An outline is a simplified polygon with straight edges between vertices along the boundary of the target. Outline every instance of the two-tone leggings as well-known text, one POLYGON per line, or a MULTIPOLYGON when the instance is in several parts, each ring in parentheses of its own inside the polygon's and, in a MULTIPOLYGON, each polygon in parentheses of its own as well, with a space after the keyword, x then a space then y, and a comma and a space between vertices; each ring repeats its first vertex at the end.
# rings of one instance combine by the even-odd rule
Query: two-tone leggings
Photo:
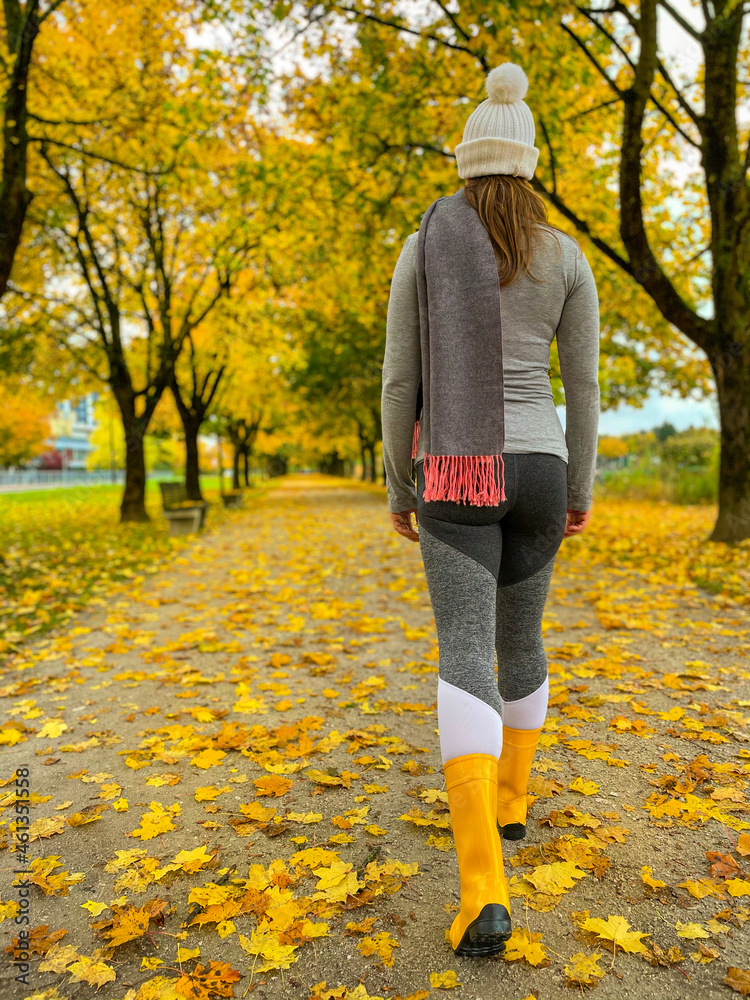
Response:
POLYGON ((439 650, 438 720, 442 761, 472 753, 501 754, 503 724, 523 730, 543 726, 548 704, 548 669, 541 631, 542 617, 555 559, 566 525, 567 491, 567 463, 558 455, 539 453, 504 454, 506 500, 495 506, 474 506, 451 501, 423 501, 424 478, 421 460, 417 465, 417 514, 421 552, 437 630, 439 650), (496 677, 494 665, 495 650, 499 669, 496 677))

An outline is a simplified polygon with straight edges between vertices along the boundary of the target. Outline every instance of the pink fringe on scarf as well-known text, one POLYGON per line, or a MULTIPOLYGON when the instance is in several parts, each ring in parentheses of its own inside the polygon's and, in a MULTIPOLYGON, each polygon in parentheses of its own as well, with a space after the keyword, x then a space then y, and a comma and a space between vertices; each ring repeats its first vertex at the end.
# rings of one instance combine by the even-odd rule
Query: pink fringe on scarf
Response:
POLYGON ((413 436, 412 449, 411 457, 413 459, 417 457, 418 447, 418 442, 420 430, 420 420, 415 421, 413 436))
POLYGON ((475 505, 495 505, 506 500, 504 485, 504 463, 501 455, 467 456, 424 455, 424 469, 425 487, 423 497, 424 501, 443 500, 465 502, 475 505), (500 489, 495 474, 495 467, 498 460, 500 468, 500 489))

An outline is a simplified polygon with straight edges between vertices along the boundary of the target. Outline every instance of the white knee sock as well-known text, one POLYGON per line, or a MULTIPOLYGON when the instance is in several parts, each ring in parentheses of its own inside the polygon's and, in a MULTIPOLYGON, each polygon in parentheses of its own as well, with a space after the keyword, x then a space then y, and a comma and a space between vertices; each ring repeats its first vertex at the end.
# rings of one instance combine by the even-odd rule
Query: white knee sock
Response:
POLYGON ((543 726, 546 716, 548 704, 549 680, 548 675, 539 688, 524 698, 507 702, 501 699, 503 725, 522 730, 529 730, 539 728, 543 726))
POLYGON ((498 712, 485 702, 460 688, 438 678, 437 708, 442 764, 456 757, 477 753, 489 754, 499 757, 502 749, 502 721, 498 712))

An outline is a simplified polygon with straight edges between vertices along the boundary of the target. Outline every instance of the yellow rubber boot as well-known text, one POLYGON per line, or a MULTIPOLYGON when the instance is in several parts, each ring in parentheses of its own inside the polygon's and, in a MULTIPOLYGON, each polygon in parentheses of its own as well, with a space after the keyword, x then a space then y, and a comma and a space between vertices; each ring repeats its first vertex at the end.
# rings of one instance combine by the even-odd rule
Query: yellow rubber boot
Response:
POLYGON ((450 759, 443 767, 460 878, 461 905, 448 934, 455 954, 472 956, 491 955, 504 950, 505 942, 511 935, 510 902, 503 861, 502 844, 497 832, 496 819, 497 784, 497 758, 491 754, 470 754, 450 759))
POLYGON ((521 840, 526 835, 527 806, 527 789, 532 763, 537 747, 542 728, 527 730, 515 729, 504 725, 501 755, 497 760, 498 779, 497 786, 497 823, 503 838, 511 840, 521 840))

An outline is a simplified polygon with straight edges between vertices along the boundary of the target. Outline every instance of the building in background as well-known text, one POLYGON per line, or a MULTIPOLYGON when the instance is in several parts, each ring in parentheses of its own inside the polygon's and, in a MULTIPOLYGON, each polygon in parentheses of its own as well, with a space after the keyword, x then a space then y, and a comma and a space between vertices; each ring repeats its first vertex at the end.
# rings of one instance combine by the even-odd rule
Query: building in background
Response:
POLYGON ((95 405, 99 393, 91 392, 74 401, 68 400, 60 401, 50 419, 50 436, 47 442, 47 450, 33 463, 37 468, 45 470, 86 470, 88 456, 94 449, 91 438, 98 425, 95 413, 95 405))

